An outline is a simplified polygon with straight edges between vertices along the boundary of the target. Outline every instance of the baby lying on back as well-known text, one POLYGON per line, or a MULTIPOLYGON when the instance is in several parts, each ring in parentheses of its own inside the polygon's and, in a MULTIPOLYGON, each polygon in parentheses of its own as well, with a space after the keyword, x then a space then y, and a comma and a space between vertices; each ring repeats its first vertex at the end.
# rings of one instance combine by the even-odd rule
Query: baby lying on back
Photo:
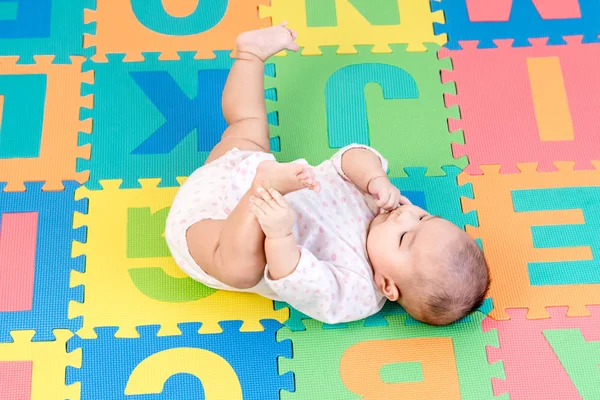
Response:
POLYGON ((168 245, 179 267, 192 278, 216 289, 253 292, 274 300, 284 301, 312 318, 328 323, 346 322, 365 318, 380 311, 386 300, 397 301, 416 320, 435 325, 446 325, 459 319, 481 306, 489 287, 489 271, 482 252, 472 239, 460 228, 411 204, 387 178, 387 160, 376 150, 364 145, 351 145, 340 150, 330 159, 313 168, 303 160, 290 163, 278 163, 270 153, 263 84, 264 60, 284 49, 296 51, 295 33, 283 25, 242 34, 238 39, 237 58, 231 70, 223 95, 223 112, 229 126, 203 166, 196 170, 179 189, 169 214, 165 234, 168 245))

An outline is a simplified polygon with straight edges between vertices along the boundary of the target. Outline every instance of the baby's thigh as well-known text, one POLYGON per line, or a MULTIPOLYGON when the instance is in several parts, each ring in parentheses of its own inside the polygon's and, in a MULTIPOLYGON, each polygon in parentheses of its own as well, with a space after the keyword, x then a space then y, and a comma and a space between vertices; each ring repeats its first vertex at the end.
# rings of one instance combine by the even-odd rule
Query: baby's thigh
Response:
POLYGON ((219 240, 225 221, 221 220, 206 219, 198 222, 190 226, 187 231, 186 238, 189 252, 197 265, 201 267, 203 271, 212 276, 218 275, 218 271, 221 267, 219 257, 215 257, 215 253, 219 245, 219 240))
POLYGON ((266 133, 261 123, 253 120, 245 120, 229 126, 223 134, 220 142, 213 148, 206 161, 207 164, 219 158, 232 149, 236 148, 242 151, 265 152, 270 152, 268 126, 266 133))

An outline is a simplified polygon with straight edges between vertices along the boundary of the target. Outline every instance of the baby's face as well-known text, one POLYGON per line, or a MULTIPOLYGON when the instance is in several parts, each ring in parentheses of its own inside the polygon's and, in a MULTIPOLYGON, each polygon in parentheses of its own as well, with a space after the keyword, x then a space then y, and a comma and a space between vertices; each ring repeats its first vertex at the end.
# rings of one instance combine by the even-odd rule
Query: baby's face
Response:
POLYGON ((367 249, 374 271, 375 283, 386 297, 393 301, 399 301, 401 305, 406 306, 408 302, 419 301, 422 293, 411 293, 412 285, 417 273, 421 276, 432 276, 441 267, 441 263, 434 262, 435 254, 443 249, 444 245, 456 239, 458 235, 465 235, 462 230, 448 221, 431 215, 424 210, 414 205, 404 205, 391 212, 378 215, 371 224, 367 240, 367 249))

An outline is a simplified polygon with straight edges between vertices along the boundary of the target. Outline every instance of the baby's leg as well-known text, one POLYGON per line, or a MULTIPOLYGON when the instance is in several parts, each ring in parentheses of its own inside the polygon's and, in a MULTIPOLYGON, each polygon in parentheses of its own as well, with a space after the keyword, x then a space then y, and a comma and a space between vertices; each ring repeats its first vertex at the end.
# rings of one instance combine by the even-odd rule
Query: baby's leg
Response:
MULTIPOLYGON (((209 274, 226 285, 241 289, 251 288, 261 280, 266 262, 264 251, 264 233, 249 208, 249 198, 258 185, 267 183, 278 186, 282 191, 287 192, 300 189, 311 183, 306 181, 300 182, 297 176, 305 172, 303 166, 292 164, 278 164, 274 162, 260 164, 251 190, 243 196, 239 203, 225 221, 217 220, 205 220, 191 226, 187 233, 187 240, 191 255, 200 266, 209 274)), ((286 48, 298 49, 293 42, 295 34, 282 26, 278 26, 258 31, 247 32, 239 36, 237 42, 237 58, 230 72, 223 94, 223 112, 229 126, 209 156, 207 162, 213 161, 235 147, 243 150, 269 152, 269 136, 264 99, 264 61, 272 55, 286 48)))
POLYGON ((286 28, 282 25, 260 30, 246 32, 237 37, 237 57, 231 69, 224 89, 222 101, 223 114, 229 126, 223 134, 221 140, 212 151, 207 159, 207 163, 217 159, 233 148, 237 147, 242 150, 269 152, 270 148, 269 132, 264 97, 264 62, 271 56, 284 49, 290 49, 297 50, 297 45, 293 41, 296 36, 294 32, 286 28))

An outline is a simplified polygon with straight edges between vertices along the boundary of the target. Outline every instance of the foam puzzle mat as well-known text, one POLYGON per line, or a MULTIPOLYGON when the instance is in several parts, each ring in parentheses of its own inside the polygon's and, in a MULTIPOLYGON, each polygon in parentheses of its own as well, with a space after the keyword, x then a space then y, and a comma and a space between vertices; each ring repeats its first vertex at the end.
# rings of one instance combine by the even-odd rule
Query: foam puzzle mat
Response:
POLYGON ((73 400, 149 399, 265 400, 506 399, 541 400, 600 399, 600 2, 593 0, 0 0, 0 400, 73 400), (491 268, 492 286, 483 307, 448 327, 433 327, 414 321, 399 305, 388 303, 379 313, 361 321, 337 325, 322 324, 283 304, 253 295, 212 290, 183 275, 170 256, 163 235, 166 214, 181 182, 203 163, 226 126, 220 107, 222 89, 233 61, 235 37, 243 31, 279 24, 285 19, 298 33, 301 52, 274 56, 265 67, 265 91, 273 152, 280 162, 303 158, 316 164, 352 141, 377 147, 390 161, 390 180, 415 203, 465 229, 483 248, 491 268))

